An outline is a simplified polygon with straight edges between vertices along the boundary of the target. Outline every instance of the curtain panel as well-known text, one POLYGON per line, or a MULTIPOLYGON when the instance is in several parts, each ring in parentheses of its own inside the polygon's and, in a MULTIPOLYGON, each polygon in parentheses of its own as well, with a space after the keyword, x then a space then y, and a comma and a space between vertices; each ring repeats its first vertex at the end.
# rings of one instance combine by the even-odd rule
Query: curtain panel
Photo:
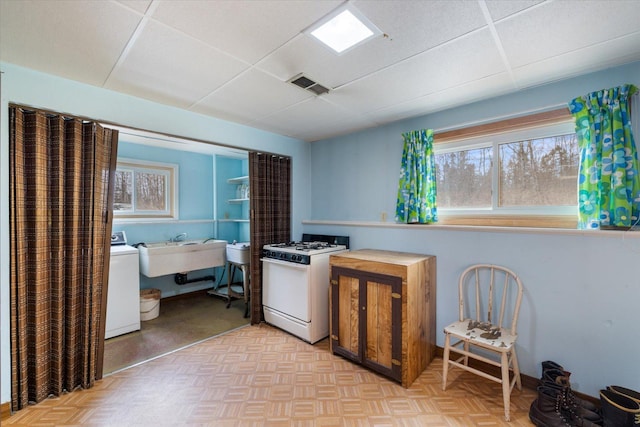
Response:
POLYGON ((395 221, 402 223, 433 223, 437 221, 435 161, 433 151, 433 129, 423 129, 402 134, 404 143, 399 183, 397 197, 395 221))
POLYGON ((631 128, 629 98, 638 91, 635 86, 626 84, 619 87, 593 92, 575 99, 569 103, 570 110, 574 117, 580 152, 578 183, 578 229, 594 229, 606 227, 627 228, 637 223, 640 212, 640 178, 638 174, 637 150, 631 128))
POLYGON ((257 324, 264 320, 264 316, 262 308, 262 272, 260 260, 263 245, 267 244, 287 242, 291 241, 291 159, 288 157, 265 153, 249 152, 250 206, 250 232, 251 246, 250 250, 251 292, 251 324, 257 324))
POLYGON ((108 271, 111 225, 109 205, 112 161, 116 154, 118 133, 94 123, 50 113, 10 106, 10 290, 12 405, 14 411, 41 401, 51 395, 57 396, 77 388, 90 388, 102 374, 101 370, 104 333, 103 287, 108 271))

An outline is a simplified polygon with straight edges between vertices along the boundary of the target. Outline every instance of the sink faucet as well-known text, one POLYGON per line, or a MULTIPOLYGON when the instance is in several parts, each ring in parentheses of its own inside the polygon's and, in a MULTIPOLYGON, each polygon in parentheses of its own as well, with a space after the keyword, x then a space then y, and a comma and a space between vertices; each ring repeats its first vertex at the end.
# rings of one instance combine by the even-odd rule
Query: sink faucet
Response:
POLYGON ((171 242, 177 242, 184 241, 187 237, 187 233, 181 233, 170 239, 171 242))

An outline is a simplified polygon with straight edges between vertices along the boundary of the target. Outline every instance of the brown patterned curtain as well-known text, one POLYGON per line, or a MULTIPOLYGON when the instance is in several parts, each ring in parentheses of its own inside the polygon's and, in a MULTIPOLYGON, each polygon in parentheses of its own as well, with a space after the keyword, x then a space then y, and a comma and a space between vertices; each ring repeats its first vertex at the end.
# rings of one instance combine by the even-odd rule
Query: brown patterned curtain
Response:
POLYGON ((290 242, 291 216, 291 159, 287 157, 265 153, 249 152, 250 196, 250 231, 251 247, 250 251, 251 261, 250 265, 251 273, 251 324, 256 324, 265 319, 262 309, 262 272, 260 260, 262 248, 265 244, 290 242))
POLYGON ((37 403, 51 395, 57 396, 66 391, 91 387, 102 374, 106 290, 106 279, 108 275, 112 196, 110 191, 116 154, 118 133, 94 123, 50 113, 10 106, 10 290, 12 397, 12 410, 20 410, 30 403, 37 403))

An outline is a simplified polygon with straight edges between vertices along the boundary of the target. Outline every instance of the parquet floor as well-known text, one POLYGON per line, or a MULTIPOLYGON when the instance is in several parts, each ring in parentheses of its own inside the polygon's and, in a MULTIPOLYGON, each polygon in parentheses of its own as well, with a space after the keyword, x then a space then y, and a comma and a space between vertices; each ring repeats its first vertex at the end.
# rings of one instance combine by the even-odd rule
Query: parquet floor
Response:
POLYGON ((265 324, 238 328, 225 334, 106 377, 89 390, 81 390, 48 400, 18 412, 1 424, 17 426, 315 426, 529 426, 528 409, 536 394, 533 390, 512 391, 512 422, 504 422, 500 385, 459 370, 451 370, 448 391, 441 390, 441 359, 435 359, 424 373, 407 389, 329 352, 328 339, 312 346, 284 332, 265 324))

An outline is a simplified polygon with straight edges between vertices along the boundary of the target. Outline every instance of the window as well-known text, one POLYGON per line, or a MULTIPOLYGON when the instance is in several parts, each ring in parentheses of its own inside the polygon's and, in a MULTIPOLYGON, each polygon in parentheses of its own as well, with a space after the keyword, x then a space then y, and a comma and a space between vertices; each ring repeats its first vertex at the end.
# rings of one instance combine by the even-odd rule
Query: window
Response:
POLYGON ((573 121, 567 110, 554 112, 517 119, 436 135, 434 147, 436 168, 438 210, 441 224, 496 225, 512 225, 575 228, 577 207, 577 183, 579 152, 573 121))
POLYGON ((116 168, 114 188, 114 217, 119 218, 130 218, 177 219, 177 177, 178 165, 164 164, 125 159, 119 159, 116 168))

